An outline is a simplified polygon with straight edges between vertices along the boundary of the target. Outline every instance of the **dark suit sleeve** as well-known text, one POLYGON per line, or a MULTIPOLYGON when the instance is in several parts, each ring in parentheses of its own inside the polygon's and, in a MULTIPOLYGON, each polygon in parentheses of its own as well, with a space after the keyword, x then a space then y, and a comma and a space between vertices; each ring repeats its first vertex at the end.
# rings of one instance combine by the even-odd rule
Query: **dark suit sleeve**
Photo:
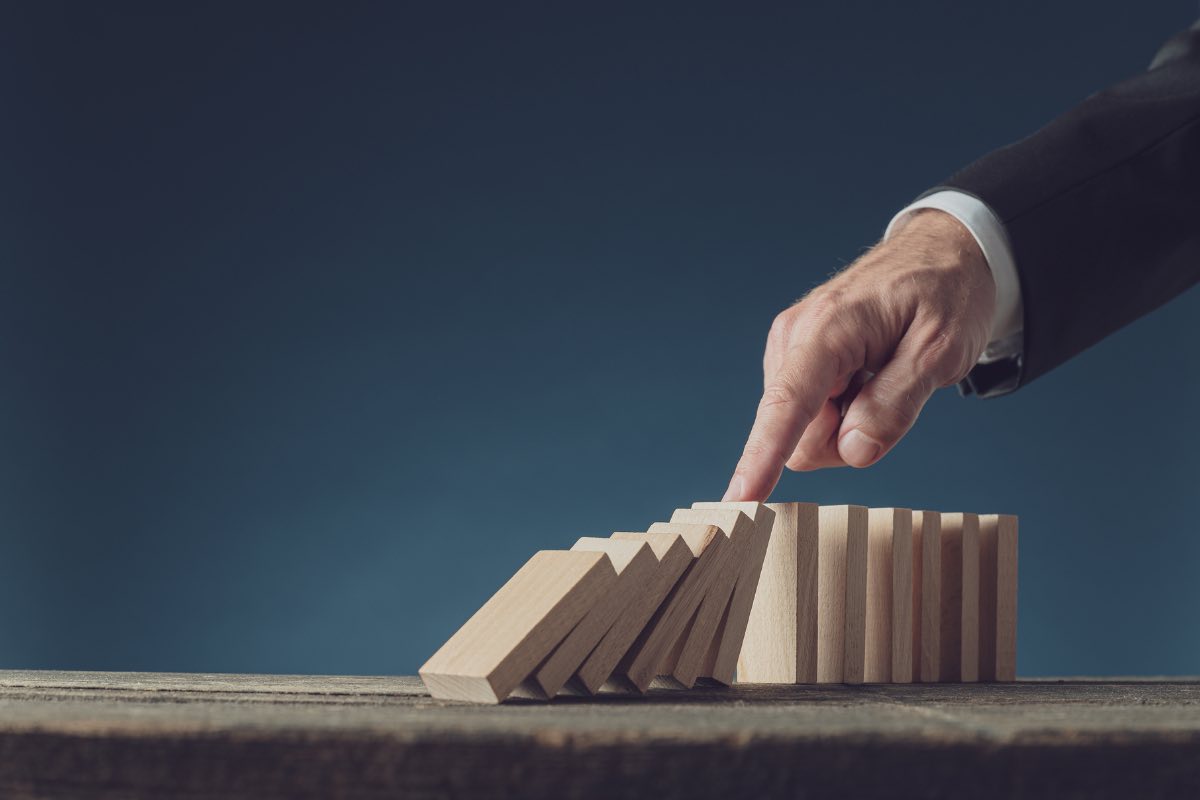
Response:
POLYGON ((1200 23, 1166 43, 1148 71, 1096 94, 1028 138, 994 152, 963 169, 934 190, 952 189, 972 194, 990 205, 1005 225, 1019 274, 1024 311, 1024 353, 1009 362, 976 367, 963 391, 997 395, 1032 381, 1135 319, 1159 307, 1200 280, 1200 23))

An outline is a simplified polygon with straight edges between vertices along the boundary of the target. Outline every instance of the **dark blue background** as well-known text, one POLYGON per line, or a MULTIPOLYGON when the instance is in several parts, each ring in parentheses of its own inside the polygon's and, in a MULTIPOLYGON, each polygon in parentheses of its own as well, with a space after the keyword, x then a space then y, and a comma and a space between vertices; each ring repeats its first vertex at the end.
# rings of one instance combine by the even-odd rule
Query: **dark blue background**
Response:
MULTIPOLYGON (((721 495, 759 398, 761 350, 772 315, 873 243, 896 208, 962 164, 1035 128, 1089 93, 1145 67, 1160 42, 1195 19, 1193 3, 1072 2, 735 4, 703 6, 377 4, 330 8, 29 3, 1 11, 5 156, 0 162, 0 667, 410 674, 535 548, 567 547, 578 536, 639 529, 689 501, 721 495)), ((1024 674, 1200 673, 1200 546, 1196 518, 1200 389, 1196 355, 1200 296, 1195 291, 1010 398, 982 402, 940 392, 904 444, 875 469, 785 476, 774 498, 1018 513, 1022 516, 1020 670, 1024 674)))

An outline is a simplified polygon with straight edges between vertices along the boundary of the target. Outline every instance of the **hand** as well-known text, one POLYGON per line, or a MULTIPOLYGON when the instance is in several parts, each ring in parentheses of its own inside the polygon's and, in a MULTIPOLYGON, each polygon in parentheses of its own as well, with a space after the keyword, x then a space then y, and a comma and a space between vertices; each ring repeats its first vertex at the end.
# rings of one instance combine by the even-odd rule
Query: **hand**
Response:
POLYGON ((785 467, 800 471, 835 466, 866 467, 878 461, 908 432, 933 390, 959 382, 975 364, 988 342, 996 289, 988 265, 970 232, 952 216, 936 210, 921 210, 907 218, 900 229, 845 270, 776 317, 768 337, 764 359, 764 391, 751 432, 724 499, 765 501, 785 467))

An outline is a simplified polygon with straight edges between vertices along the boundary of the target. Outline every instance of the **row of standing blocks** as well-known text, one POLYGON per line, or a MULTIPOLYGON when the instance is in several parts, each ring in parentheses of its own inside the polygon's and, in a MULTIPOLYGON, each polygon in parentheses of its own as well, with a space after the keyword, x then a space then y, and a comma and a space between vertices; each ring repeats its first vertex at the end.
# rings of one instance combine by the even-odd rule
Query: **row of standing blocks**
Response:
POLYGON ((1016 669, 1017 577, 1018 522, 1015 515, 952 513, 846 505, 827 506, 805 503, 769 504, 775 512, 774 526, 739 661, 739 683, 874 683, 1013 681, 1016 669))
POLYGON ((549 699, 561 692, 588 695, 603 691, 646 691, 652 683, 687 689, 703 678, 718 682, 829 682, 936 680, 1011 679, 1010 663, 1015 660, 1015 518, 796 503, 696 503, 642 532, 580 538, 569 551, 538 551, 419 671, 433 697, 492 703, 514 696, 549 699), (993 606, 992 627, 981 622, 993 606))

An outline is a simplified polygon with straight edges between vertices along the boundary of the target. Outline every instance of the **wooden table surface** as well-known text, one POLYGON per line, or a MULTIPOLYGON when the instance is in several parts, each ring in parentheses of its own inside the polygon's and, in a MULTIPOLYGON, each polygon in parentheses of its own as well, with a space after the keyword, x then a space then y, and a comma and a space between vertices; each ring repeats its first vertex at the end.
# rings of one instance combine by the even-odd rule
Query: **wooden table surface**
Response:
POLYGON ((482 797, 726 798, 834 796, 853 797, 1200 797, 1200 681, 1192 679, 1045 680, 1003 685, 815 686, 704 688, 687 692, 656 690, 641 698, 616 697, 485 707, 433 701, 416 678, 0 671, 0 797, 138 798, 482 797))

